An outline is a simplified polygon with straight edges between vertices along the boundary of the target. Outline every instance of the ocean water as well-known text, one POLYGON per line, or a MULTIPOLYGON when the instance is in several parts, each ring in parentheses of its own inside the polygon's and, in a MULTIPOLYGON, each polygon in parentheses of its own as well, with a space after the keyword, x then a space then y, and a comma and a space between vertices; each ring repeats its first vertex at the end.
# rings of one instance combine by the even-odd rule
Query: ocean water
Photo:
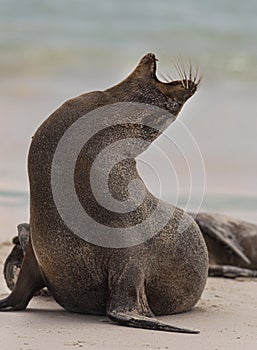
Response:
POLYGON ((188 56, 197 61, 203 70, 208 70, 208 76, 222 79, 226 78, 248 80, 256 80, 257 76, 256 68, 257 60, 257 47, 256 43, 257 23, 256 19, 257 5, 256 0, 249 0, 242 2, 231 0, 221 1, 201 0, 197 1, 183 0, 178 2, 173 0, 148 1, 138 0, 124 1, 120 0, 96 1, 75 0, 71 2, 67 0, 44 1, 26 0, 0 0, 0 13, 1 75, 8 78, 22 74, 39 73, 49 74, 49 70, 62 73, 64 69, 73 72, 75 64, 77 72, 81 74, 81 66, 88 64, 92 65, 96 61, 109 63, 113 62, 113 68, 130 67, 131 62, 142 54, 150 50, 156 52, 165 58, 165 62, 178 55, 188 56), (118 67, 114 66, 122 59, 118 67))
POLYGON ((175 125, 166 131, 166 138, 159 139, 142 158, 143 162, 139 162, 139 170, 152 192, 171 202, 195 211, 202 203, 202 210, 220 212, 257 222, 257 150, 256 143, 257 121, 257 20, 257 2, 253 0, 242 2, 232 0, 220 1, 201 0, 197 1, 139 0, 123 1, 47 0, 37 1, 0 0, 0 152, 0 220, 2 227, 0 238, 6 239, 15 233, 15 227, 19 222, 28 221, 28 182, 26 169, 27 155, 31 137, 43 120, 66 99, 87 91, 106 88, 120 81, 130 72, 145 53, 154 52, 159 59, 158 73, 176 75, 174 63, 178 57, 197 66, 204 77, 200 90, 184 107, 180 119, 185 128, 175 125), (199 165, 200 159, 194 141, 198 146, 204 165, 204 169, 199 165), (168 157, 173 166, 167 171, 167 159, 161 153, 168 157), (169 142, 176 138, 178 152, 169 142))

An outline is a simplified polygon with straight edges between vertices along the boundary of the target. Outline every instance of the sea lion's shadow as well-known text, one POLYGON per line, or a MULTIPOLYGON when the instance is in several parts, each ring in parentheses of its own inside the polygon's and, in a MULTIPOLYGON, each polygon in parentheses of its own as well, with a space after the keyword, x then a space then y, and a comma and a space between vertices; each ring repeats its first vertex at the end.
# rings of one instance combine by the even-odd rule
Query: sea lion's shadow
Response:
MULTIPOLYGON (((73 323, 74 324, 78 323, 81 325, 82 323, 99 325, 100 324, 105 324, 113 325, 113 323, 108 320, 106 316, 97 315, 89 314, 85 314, 69 312, 63 309, 58 309, 35 307, 30 307, 23 311, 24 313, 28 313, 33 317, 37 318, 37 320, 40 316, 42 320, 51 320, 51 324, 57 322, 61 322, 62 325, 73 323)), ((197 315, 209 312, 209 308, 205 306, 201 307, 197 306, 188 312, 174 314, 170 315, 158 316, 159 321, 170 322, 176 320, 180 322, 185 320, 192 319, 197 315)))
POLYGON ((84 323, 97 324, 104 322, 108 322, 107 318, 104 316, 100 316, 88 314, 85 314, 69 312, 63 309, 58 309, 35 307, 29 307, 29 308, 21 312, 27 313, 38 318, 39 317, 46 319, 51 319, 51 321, 57 320, 59 323, 60 319, 62 323, 70 322, 75 323, 84 323))

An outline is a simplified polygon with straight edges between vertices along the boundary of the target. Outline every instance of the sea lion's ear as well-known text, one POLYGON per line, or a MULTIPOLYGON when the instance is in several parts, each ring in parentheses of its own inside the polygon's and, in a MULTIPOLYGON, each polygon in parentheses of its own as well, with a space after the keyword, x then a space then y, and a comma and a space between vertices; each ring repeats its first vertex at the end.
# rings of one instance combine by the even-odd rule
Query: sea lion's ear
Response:
POLYGON ((143 78, 150 77, 154 77, 155 79, 156 69, 156 61, 158 61, 158 60, 153 53, 148 53, 141 59, 138 65, 133 73, 135 73, 139 75, 139 76, 143 78))

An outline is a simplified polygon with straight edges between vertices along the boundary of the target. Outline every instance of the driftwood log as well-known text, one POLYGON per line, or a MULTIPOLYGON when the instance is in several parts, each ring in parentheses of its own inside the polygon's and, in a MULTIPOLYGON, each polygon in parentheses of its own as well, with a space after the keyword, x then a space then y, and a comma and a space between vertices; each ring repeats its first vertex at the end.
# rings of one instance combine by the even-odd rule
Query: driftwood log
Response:
MULTIPOLYGON (((202 213, 196 214, 190 214, 194 219, 198 225, 203 235, 208 249, 209 257, 209 276, 233 278, 242 277, 257 277, 257 225, 218 214, 202 213)), ((4 276, 8 287, 12 290, 16 282, 23 258, 29 239, 29 224, 20 224, 18 227, 18 236, 14 237, 13 242, 14 246, 10 254, 5 261, 4 270, 4 276)), ((44 289, 40 294, 46 294, 44 289)))

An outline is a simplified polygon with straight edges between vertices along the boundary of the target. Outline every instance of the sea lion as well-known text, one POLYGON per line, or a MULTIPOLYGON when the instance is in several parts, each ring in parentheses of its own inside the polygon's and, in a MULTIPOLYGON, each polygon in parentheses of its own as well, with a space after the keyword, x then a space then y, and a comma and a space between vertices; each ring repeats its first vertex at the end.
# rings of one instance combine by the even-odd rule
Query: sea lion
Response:
POLYGON ((4 277, 7 285, 10 290, 13 290, 17 281, 24 255, 24 253, 21 246, 19 241, 18 236, 15 236, 12 241, 14 245, 11 252, 5 261, 4 266, 4 277))
MULTIPOLYGON (((22 223, 17 226, 18 235, 13 238, 12 242, 14 246, 11 252, 5 261, 4 266, 4 277, 7 285, 10 290, 13 290, 16 284, 20 271, 22 263, 29 243, 30 237, 30 225, 27 223, 22 223)), ((33 295, 49 296, 49 293, 46 288, 39 290, 33 295)))
POLYGON ((17 280, 20 270, 24 255, 28 245, 30 237, 30 225, 26 223, 17 225, 18 235, 13 238, 12 242, 14 246, 11 252, 7 258, 4 265, 4 277, 7 285, 10 290, 13 290, 17 280))
POLYGON ((242 277, 257 277, 257 225, 223 215, 219 214, 205 213, 199 213, 195 216, 193 213, 195 220, 202 232, 207 246, 209 257, 209 276, 218 276, 231 278, 242 277))
POLYGON ((104 91, 91 92, 67 101, 41 125, 34 136, 30 147, 28 164, 30 187, 30 223, 31 237, 15 288, 7 298, 0 301, 0 310, 21 310, 25 308, 36 291, 46 286, 58 303, 68 311, 109 316, 110 320, 122 325, 141 328, 173 332, 194 333, 198 332, 171 326, 158 321, 154 316, 188 311, 196 304, 202 293, 207 279, 208 259, 206 246, 199 229, 190 216, 179 209, 154 197, 148 190, 137 172, 135 157, 147 148, 177 116, 186 101, 196 92, 199 82, 196 73, 193 78, 191 69, 178 80, 163 83, 156 78, 156 56, 150 53, 143 57, 134 71, 121 83, 104 91), (78 157, 74 160, 71 153, 85 138, 88 131, 96 130, 79 150, 78 157), (110 195, 116 205, 128 205, 116 211, 106 208, 112 201, 106 202, 110 195), (65 139, 67 156, 60 151, 65 139), (110 167, 106 191, 105 170, 110 167), (79 215, 74 215, 73 209, 76 205, 81 211, 79 215), (83 217, 87 219, 85 227, 79 226, 83 217), (99 130, 95 124, 104 122, 104 127, 99 130), (107 236, 102 235, 101 228, 108 231, 107 236), (73 130, 80 131, 74 139, 73 130), (100 163, 98 156, 104 153, 100 163), (72 181, 73 187, 67 186, 72 181))

